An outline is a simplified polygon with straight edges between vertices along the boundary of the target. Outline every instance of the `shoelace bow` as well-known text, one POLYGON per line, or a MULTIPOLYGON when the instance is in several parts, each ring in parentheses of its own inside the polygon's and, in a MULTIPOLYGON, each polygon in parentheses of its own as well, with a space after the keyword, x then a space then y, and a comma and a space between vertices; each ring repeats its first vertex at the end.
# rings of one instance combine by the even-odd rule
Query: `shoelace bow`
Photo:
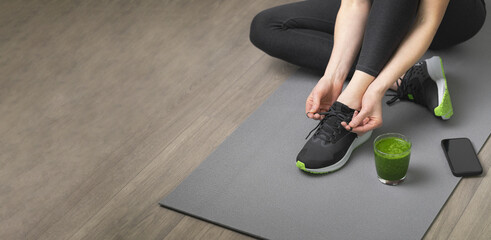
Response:
POLYGON ((339 134, 340 132, 340 123, 344 121, 349 122, 350 121, 350 117, 345 114, 341 113, 330 110, 328 112, 324 112, 318 113, 318 114, 326 116, 324 118, 320 120, 320 121, 315 128, 311 130, 305 139, 309 139, 307 138, 316 130, 320 130, 314 134, 314 136, 320 134, 322 134, 326 136, 326 141, 332 141, 335 134, 339 134), (329 126, 329 124, 325 124, 325 123, 329 117, 336 117, 337 119, 336 123, 336 127, 329 126), (325 126, 332 130, 332 132, 331 133, 327 131, 322 127, 325 126))
POLYGON ((405 98, 408 93, 408 90, 412 90, 410 91, 413 92, 415 87, 411 84, 410 83, 409 79, 412 77, 414 70, 412 67, 411 69, 407 71, 403 78, 398 78, 402 81, 400 85, 398 81, 396 81, 396 85, 398 86, 396 93, 387 93, 386 96, 392 96, 394 97, 386 102, 387 105, 391 105, 397 101, 398 99, 402 99, 405 98))

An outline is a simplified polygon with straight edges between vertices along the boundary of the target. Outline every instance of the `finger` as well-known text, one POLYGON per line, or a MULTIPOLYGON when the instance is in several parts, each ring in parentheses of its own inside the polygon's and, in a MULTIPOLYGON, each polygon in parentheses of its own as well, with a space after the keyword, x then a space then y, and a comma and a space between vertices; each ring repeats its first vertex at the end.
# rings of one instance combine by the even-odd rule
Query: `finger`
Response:
POLYGON ((355 118, 358 114, 359 112, 356 110, 355 110, 353 115, 352 118, 355 118))
POLYGON ((354 128, 362 124, 364 119, 368 116, 367 115, 365 112, 361 111, 356 115, 356 116, 352 118, 351 122, 348 124, 353 128, 354 128))
POLYGON ((347 123, 343 121, 342 123, 341 121, 341 125, 348 131, 351 131, 352 129, 347 123))
POLYGON ((313 93, 312 98, 312 106, 310 110, 310 112, 318 112, 319 110, 320 103, 320 99, 317 94, 313 93))
POLYGON ((363 125, 366 125, 369 121, 370 119, 369 118, 365 118, 363 121, 363 125))
POLYGON ((382 122, 377 120, 371 120, 366 123, 366 124, 358 126, 358 127, 353 128, 352 132, 359 134, 359 135, 369 131, 377 128, 381 126, 382 124, 382 122))
POLYGON ((363 125, 353 128, 352 131, 353 132, 359 135, 361 135, 373 129, 374 129, 373 125, 367 124, 365 125, 363 125))
POLYGON ((310 95, 306 102, 306 106, 305 109, 307 116, 310 112, 311 107, 312 109, 312 103, 310 99, 310 95))
POLYGON ((314 114, 310 112, 308 112, 307 115, 307 117, 312 119, 314 116, 314 114))
POLYGON ((312 108, 312 102, 313 102, 312 100, 313 96, 312 98, 313 93, 311 92, 307 98, 306 101, 305 106, 305 110, 307 114, 309 113, 311 108, 312 108))
POLYGON ((321 115, 317 113, 314 114, 314 119, 319 120, 321 115))
MULTIPOLYGON (((352 118, 352 119, 357 117, 359 113, 359 111, 355 110, 353 115, 352 118)), ((352 130, 352 127, 348 125, 348 126, 347 130, 350 131, 352 130)))

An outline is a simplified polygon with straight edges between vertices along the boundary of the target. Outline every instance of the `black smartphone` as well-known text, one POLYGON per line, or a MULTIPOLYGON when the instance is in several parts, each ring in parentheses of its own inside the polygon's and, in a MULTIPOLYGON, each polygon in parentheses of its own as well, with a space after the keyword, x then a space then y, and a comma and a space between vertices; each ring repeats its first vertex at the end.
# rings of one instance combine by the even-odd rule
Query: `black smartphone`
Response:
POLYGON ((443 139, 441 142, 442 147, 448 162, 451 170, 454 176, 460 177, 469 176, 474 176, 482 174, 483 170, 476 153, 471 142, 468 138, 453 138, 451 139, 443 139))

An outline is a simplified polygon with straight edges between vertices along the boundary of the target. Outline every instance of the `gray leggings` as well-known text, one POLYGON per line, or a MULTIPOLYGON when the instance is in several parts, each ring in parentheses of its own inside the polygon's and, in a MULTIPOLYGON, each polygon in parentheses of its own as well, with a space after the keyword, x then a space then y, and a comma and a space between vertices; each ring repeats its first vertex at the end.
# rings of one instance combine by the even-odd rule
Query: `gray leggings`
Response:
MULTIPOLYGON (((283 5, 265 10, 256 15, 251 24, 250 39, 255 46, 270 55, 300 66, 323 72, 327 66, 333 46, 333 36, 336 16, 340 6, 341 0, 310 0, 283 5)), ((415 18, 419 4, 419 0, 373 0, 365 31, 362 47, 357 59, 351 70, 350 75, 357 69, 373 76, 377 76, 395 51, 409 30, 415 18)), ((450 47, 469 39, 477 33, 484 23, 486 12, 483 0, 451 0, 441 24, 431 44, 430 49, 441 49, 450 47)))

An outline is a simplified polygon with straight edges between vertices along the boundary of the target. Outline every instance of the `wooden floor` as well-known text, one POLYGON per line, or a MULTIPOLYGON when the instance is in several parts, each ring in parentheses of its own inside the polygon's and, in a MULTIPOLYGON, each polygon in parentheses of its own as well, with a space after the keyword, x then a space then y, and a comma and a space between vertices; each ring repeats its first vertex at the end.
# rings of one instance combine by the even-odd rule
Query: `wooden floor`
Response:
MULTIPOLYGON (((268 56, 252 46, 248 39, 250 21, 260 10, 291 1, 233 0, 72 1, 66 0, 18 0, 0 2, 0 239, 248 239, 244 235, 159 207, 158 201, 171 191, 188 175, 297 68, 268 56)), ((426 235, 427 239, 484 239, 491 236, 490 203, 491 176, 463 179, 426 235)), ((491 144, 489 140, 479 155, 487 173, 491 164, 491 144)))

